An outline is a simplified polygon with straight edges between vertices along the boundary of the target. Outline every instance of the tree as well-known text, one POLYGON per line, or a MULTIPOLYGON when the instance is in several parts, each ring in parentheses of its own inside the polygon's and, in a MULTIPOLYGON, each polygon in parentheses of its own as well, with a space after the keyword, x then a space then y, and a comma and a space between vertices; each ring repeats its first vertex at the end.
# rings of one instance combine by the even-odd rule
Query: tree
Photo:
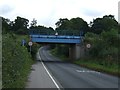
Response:
POLYGON ((99 34, 103 31, 108 31, 114 28, 117 29, 118 27, 118 23, 115 19, 113 15, 107 15, 103 16, 103 18, 97 18, 93 20, 93 25, 92 23, 91 31, 97 34, 99 34))
POLYGON ((69 29, 69 20, 67 18, 63 18, 63 20, 61 17, 57 23, 55 23, 56 27, 56 30, 61 30, 64 29, 62 30, 69 29))
POLYGON ((113 59, 115 63, 116 62, 118 57, 118 53, 119 55, 118 51, 120 46, 119 47, 119 42, 120 40, 119 35, 116 29, 112 29, 109 31, 104 31, 100 34, 95 34, 91 32, 87 33, 85 36, 85 42, 90 43, 91 43, 91 47, 92 46, 89 52, 90 52, 90 56, 97 58, 101 58, 100 59, 102 58, 104 61, 107 57, 107 61, 108 60, 111 58, 112 61, 113 59), (110 58, 108 58, 109 56, 110 58))
POLYGON ((37 23, 37 19, 36 21, 34 17, 33 20, 32 20, 30 25, 32 26, 30 27, 36 27, 37 23))
POLYGON ((89 30, 89 28, 87 22, 85 21, 81 18, 77 17, 78 18, 72 18, 70 21, 71 25, 71 29, 74 30, 81 31, 85 33, 89 30))
POLYGON ((10 32, 11 26, 11 21, 8 19, 6 19, 2 17, 2 34, 4 34, 10 32))
POLYGON ((14 22, 13 27, 14 32, 17 34, 27 34, 28 33, 28 29, 27 29, 29 21, 29 20, 18 16, 17 17, 14 22), (22 29, 22 33, 21 31, 22 29))
POLYGON ((52 27, 48 27, 50 28, 44 26, 38 25, 39 26, 31 27, 30 28, 30 32, 36 34, 45 34, 43 35, 50 34, 55 34, 55 32, 53 28, 52 27))
POLYGON ((79 33, 82 32, 86 33, 89 29, 87 22, 85 21, 81 18, 77 17, 78 18, 73 18, 69 20, 66 18, 62 19, 60 18, 58 22, 55 24, 57 28, 56 27, 57 32, 62 33, 64 29, 69 35, 72 35, 72 32, 77 34, 77 35, 81 34, 79 33))

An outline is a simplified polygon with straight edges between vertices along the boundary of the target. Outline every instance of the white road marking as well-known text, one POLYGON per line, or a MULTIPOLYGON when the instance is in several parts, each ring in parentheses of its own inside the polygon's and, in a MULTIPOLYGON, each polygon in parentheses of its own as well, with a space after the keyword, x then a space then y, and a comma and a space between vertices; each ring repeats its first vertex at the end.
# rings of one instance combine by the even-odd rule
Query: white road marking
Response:
MULTIPOLYGON (((39 58, 44 68, 51 79, 55 85, 58 89, 59 90, 60 90, 60 88, 52 76, 49 72, 45 65, 42 61, 41 57, 40 56, 40 52, 39 54, 39 58)), ((40 50, 39 49, 39 51, 40 51, 40 50)))
POLYGON ((86 73, 96 73, 100 74, 100 72, 89 70, 76 70, 77 72, 86 73))

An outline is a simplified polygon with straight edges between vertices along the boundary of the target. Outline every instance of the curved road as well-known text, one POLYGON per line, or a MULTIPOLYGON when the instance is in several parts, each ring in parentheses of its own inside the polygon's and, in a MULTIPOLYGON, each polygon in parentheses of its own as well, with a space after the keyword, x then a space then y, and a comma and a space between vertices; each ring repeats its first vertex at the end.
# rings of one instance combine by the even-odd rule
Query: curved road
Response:
POLYGON ((37 54, 37 58, 38 62, 34 65, 33 64, 33 69, 29 77, 29 81, 28 81, 26 89, 27 88, 56 88, 56 90, 65 89, 74 89, 72 90, 79 89, 77 90, 84 88, 92 88, 91 90, 93 90, 93 88, 96 90, 101 88, 102 90, 104 89, 108 90, 110 89, 115 90, 119 90, 114 88, 118 88, 118 78, 113 76, 98 72, 81 67, 77 65, 61 61, 61 60, 53 56, 49 53, 48 46, 45 46, 40 48, 37 54))

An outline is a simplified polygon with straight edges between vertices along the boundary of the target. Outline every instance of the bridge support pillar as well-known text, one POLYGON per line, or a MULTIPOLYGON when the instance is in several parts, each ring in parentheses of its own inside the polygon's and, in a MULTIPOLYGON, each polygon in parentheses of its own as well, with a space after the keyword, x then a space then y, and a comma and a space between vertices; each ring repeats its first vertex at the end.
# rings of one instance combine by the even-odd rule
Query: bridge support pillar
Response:
POLYGON ((72 60, 78 59, 84 57, 84 46, 80 44, 73 44, 75 45, 70 45, 69 52, 69 58, 72 60))

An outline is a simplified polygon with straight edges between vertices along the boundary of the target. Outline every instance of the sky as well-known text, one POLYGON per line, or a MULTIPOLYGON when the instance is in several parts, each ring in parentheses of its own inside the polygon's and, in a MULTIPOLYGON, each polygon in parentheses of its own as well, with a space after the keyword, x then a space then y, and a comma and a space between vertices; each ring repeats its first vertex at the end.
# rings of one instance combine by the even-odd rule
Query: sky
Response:
POLYGON ((89 25, 90 21, 92 21, 97 18, 100 17, 102 18, 105 15, 110 15, 108 14, 114 15, 116 20, 118 21, 118 3, 120 0, 0 0, 0 16, 10 19, 12 22, 18 16, 28 19, 30 24, 34 17, 37 21, 37 25, 43 25, 43 26, 56 28, 55 23, 61 18, 67 18, 69 19, 79 17, 84 19, 89 25))

